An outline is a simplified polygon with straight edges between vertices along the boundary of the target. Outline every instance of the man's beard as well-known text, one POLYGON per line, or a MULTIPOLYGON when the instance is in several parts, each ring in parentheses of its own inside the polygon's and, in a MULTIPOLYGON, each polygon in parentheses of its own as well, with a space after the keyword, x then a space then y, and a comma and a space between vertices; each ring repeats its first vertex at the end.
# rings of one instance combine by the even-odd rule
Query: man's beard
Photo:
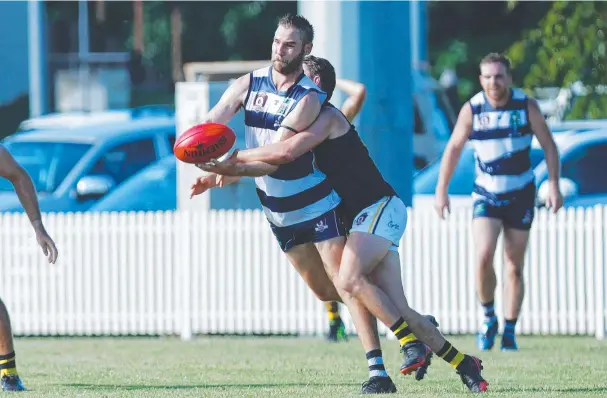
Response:
POLYGON ((278 72, 282 74, 287 75, 292 73, 296 71, 302 67, 305 54, 304 50, 302 49, 301 53, 295 58, 286 64, 280 61, 276 60, 273 61, 273 68, 278 72))
POLYGON ((487 94, 494 100, 497 101, 501 101, 508 97, 509 93, 509 92, 508 88, 501 88, 494 91, 498 91, 492 95, 497 96, 496 97, 492 97, 492 96, 489 92, 493 90, 487 90, 487 94))

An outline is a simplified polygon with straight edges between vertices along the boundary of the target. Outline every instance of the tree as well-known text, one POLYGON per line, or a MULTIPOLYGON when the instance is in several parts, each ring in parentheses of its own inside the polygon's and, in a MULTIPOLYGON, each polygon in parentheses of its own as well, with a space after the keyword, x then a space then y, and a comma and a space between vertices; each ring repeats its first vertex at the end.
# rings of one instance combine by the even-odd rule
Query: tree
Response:
POLYGON ((576 99, 567 115, 570 119, 607 117, 607 97, 601 94, 606 83, 605 64, 607 60, 605 22, 607 14, 607 2, 555 2, 537 27, 524 32, 523 38, 511 45, 507 52, 513 66, 515 79, 521 79, 526 90, 544 86, 568 87, 577 82, 581 82, 585 87, 587 94, 576 99))

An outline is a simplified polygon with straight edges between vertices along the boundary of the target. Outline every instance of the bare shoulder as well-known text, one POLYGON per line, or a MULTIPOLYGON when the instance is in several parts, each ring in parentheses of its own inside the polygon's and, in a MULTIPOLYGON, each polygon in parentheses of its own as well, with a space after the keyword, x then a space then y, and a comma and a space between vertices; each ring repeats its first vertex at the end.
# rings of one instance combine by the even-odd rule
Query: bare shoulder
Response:
POLYGON ((248 91, 250 83, 250 74, 245 74, 236 79, 230 86, 236 93, 241 94, 246 94, 248 91))
POLYGON ((470 119, 468 120, 472 120, 472 106, 473 106, 471 101, 466 101, 461 108, 459 113, 458 118, 460 118, 464 121, 470 119))
POLYGON ((11 160, 12 158, 12 157, 10 153, 6 148, 4 145, 0 144, 0 161, 3 162, 10 158, 11 160))
POLYGON ((15 160, 8 150, 4 146, 0 144, 0 176, 11 179, 12 176, 16 174, 20 167, 15 160))
POLYGON ((541 113, 541 111, 538 103, 536 99, 529 97, 528 96, 527 101, 529 111, 533 112, 537 112, 541 113))
POLYGON ((325 128, 331 130, 331 136, 334 136, 338 133, 344 132, 349 130, 350 123, 340 110, 334 107, 330 106, 323 107, 318 119, 318 123, 322 125, 325 128))
POLYGON ((298 102, 303 106, 320 106, 320 100, 316 91, 312 90, 311 90, 303 96, 303 98, 298 102))

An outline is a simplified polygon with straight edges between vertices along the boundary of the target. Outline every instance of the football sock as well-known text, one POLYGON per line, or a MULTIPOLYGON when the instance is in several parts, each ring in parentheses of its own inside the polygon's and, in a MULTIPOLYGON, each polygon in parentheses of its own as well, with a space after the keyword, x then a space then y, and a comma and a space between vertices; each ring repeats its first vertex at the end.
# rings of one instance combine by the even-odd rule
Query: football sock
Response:
POLYGON ((395 335, 399 341, 401 348, 407 344, 417 340, 417 339, 410 329, 408 325, 402 317, 397 320, 395 324, 390 327, 390 328, 395 335))
POLYGON ((495 312, 494 307, 494 300, 491 301, 483 304, 482 305, 486 322, 492 322, 496 320, 495 312))
POLYGON ((16 362, 15 357, 15 353, 14 351, 10 353, 5 355, 0 355, 0 377, 8 375, 17 375, 16 362))
POLYGON ((340 317, 338 303, 337 301, 332 301, 330 302, 325 302, 325 304, 327 311, 329 319, 332 322, 341 320, 340 319, 340 317))
POLYGON ((457 350, 450 342, 446 341, 444 345, 436 354, 451 365, 452 367, 457 368, 462 361, 464 359, 465 355, 457 350))
POLYGON ((369 378, 376 377, 388 377, 384 364, 381 349, 375 349, 366 353, 366 357, 368 362, 369 374, 369 378))
POLYGON ((504 334, 511 333, 509 334, 514 334, 517 321, 517 318, 515 318, 511 320, 505 318, 504 334))

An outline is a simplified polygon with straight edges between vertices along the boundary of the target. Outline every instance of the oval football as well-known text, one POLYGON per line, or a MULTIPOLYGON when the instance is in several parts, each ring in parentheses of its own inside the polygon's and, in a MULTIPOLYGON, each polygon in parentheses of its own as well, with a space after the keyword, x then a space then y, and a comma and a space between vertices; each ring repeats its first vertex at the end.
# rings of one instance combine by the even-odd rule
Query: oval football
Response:
POLYGON ((183 162, 194 164, 207 162, 214 158, 218 158, 227 153, 235 143, 236 135, 230 127, 219 123, 204 123, 192 127, 181 134, 174 144, 173 150, 176 158, 183 162))

